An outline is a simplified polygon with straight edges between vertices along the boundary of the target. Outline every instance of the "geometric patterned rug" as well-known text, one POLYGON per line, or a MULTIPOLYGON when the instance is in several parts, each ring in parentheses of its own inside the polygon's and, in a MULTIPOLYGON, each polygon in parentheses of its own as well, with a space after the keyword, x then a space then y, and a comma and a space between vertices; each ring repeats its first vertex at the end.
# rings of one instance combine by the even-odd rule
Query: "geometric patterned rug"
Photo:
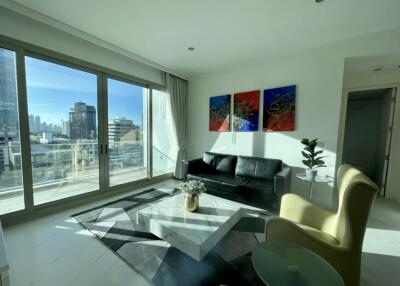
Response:
POLYGON ((255 272, 251 260, 251 252, 258 243, 264 240, 265 213, 250 217, 243 217, 221 241, 200 261, 195 260, 159 238, 141 228, 136 222, 136 215, 137 211, 161 199, 181 191, 170 187, 162 187, 155 189, 149 189, 103 205, 72 215, 80 224, 96 236, 106 246, 113 251, 130 266, 155 285, 160 286, 181 286, 220 285, 264 285, 255 272))

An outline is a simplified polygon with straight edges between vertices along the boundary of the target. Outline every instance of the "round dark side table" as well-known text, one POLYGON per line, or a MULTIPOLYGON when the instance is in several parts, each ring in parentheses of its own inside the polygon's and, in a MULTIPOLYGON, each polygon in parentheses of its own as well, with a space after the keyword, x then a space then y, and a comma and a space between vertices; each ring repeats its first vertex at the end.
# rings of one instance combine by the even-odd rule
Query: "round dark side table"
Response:
POLYGON ((345 286, 341 277, 335 269, 324 259, 313 252, 301 246, 290 243, 278 241, 267 241, 257 245, 253 251, 252 256, 252 260, 255 271, 264 283, 269 286, 345 286))

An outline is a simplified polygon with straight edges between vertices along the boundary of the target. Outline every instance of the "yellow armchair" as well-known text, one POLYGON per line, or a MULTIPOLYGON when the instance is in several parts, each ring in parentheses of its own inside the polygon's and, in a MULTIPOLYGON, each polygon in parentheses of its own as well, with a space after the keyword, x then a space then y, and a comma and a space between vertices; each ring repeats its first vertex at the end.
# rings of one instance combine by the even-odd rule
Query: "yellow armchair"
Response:
POLYGON ((347 286, 359 286, 362 245, 370 209, 378 189, 377 185, 365 175, 355 168, 349 165, 343 165, 338 169, 337 184, 339 192, 339 203, 337 212, 330 212, 311 203, 294 194, 287 194, 283 196, 281 203, 280 216, 267 220, 265 229, 266 239, 270 241, 278 240, 292 242, 300 245, 315 252, 332 264, 342 277, 347 286))

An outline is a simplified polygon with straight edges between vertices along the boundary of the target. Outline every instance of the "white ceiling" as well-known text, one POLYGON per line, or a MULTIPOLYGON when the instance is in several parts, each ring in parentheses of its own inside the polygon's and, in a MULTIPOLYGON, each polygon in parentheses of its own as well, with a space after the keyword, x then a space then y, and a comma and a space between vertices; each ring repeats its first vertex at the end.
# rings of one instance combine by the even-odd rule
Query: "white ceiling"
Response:
POLYGON ((346 58, 344 71, 345 73, 345 79, 368 78, 372 76, 397 76, 400 82, 400 54, 388 54, 386 55, 382 55, 363 57, 356 57, 346 58), (375 71, 373 70, 378 67, 382 67, 382 71, 375 71))
POLYGON ((274 56, 280 53, 306 49, 377 31, 400 26, 400 0, 327 0, 319 5, 313 0, 149 0, 34 0, 13 0, 19 3, 105 41, 185 75, 189 75, 202 73, 236 63, 268 56, 274 56), (187 46, 193 46, 197 49, 193 53, 187 50, 187 46))

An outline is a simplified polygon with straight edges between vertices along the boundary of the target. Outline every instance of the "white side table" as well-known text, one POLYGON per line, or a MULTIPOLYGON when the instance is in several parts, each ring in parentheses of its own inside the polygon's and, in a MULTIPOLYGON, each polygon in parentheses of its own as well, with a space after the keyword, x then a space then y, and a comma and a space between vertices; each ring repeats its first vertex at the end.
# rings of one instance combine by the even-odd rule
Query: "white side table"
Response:
POLYGON ((304 174, 297 174, 296 177, 297 178, 304 181, 310 182, 309 197, 310 202, 312 198, 312 194, 315 182, 316 183, 328 183, 333 182, 333 180, 327 177, 323 176, 318 176, 318 175, 313 179, 312 179, 304 174))

